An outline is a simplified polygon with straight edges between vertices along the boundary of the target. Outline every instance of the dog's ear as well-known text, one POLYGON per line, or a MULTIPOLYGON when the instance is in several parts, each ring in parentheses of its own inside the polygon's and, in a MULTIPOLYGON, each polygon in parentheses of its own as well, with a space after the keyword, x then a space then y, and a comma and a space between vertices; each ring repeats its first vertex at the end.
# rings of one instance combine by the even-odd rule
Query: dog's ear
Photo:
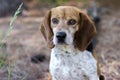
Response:
POLYGON ((50 25, 51 19, 50 20, 51 16, 51 11, 47 11, 49 12, 46 14, 40 27, 40 30, 47 44, 47 45, 49 48, 53 48, 54 47, 53 40, 52 42, 53 38, 53 33, 52 29, 50 25))
POLYGON ((86 50, 87 47, 91 41, 94 36, 96 32, 96 30, 92 21, 93 20, 89 20, 91 19, 84 13, 82 12, 79 13, 80 18, 79 19, 79 24, 78 22, 79 26, 77 27, 79 27, 75 34, 74 38, 74 42, 75 48, 76 46, 79 50, 83 51, 86 50))

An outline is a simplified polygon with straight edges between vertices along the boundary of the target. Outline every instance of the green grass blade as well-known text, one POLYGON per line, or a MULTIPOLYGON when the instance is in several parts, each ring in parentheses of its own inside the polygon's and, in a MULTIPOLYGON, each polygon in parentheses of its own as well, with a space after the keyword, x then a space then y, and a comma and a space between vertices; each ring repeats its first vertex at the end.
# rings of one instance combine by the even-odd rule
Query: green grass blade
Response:
POLYGON ((9 36, 11 31, 12 31, 13 27, 13 25, 15 21, 16 20, 18 15, 21 11, 21 9, 23 4, 22 2, 20 6, 19 6, 12 19, 10 22, 8 32, 7 30, 6 35, 2 40, 0 46, 0 51, 3 46, 3 43, 6 41, 9 36))

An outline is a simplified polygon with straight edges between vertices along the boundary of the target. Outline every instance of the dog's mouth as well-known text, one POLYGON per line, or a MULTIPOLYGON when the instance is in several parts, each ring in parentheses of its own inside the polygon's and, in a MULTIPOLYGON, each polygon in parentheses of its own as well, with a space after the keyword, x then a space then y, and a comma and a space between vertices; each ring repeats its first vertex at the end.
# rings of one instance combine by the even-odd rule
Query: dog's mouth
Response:
POLYGON ((60 44, 66 44, 65 39, 57 39, 57 43, 60 44))
POLYGON ((67 43, 65 42, 61 42, 61 41, 57 43, 60 45, 67 45, 67 43))

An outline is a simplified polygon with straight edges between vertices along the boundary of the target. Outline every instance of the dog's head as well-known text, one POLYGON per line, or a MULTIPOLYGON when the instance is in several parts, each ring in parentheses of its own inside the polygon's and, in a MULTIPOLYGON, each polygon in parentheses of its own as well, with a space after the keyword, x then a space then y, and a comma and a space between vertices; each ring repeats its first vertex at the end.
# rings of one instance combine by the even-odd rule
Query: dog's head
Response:
POLYGON ((49 11, 48 12, 45 17, 41 26, 40 29, 49 47, 52 48, 57 45, 64 45, 62 44, 69 45, 74 45, 74 47, 75 47, 82 51, 86 49, 86 48, 89 44, 96 32, 96 30, 93 23, 87 15, 77 8, 69 6, 62 6, 54 8, 53 8, 49 11))

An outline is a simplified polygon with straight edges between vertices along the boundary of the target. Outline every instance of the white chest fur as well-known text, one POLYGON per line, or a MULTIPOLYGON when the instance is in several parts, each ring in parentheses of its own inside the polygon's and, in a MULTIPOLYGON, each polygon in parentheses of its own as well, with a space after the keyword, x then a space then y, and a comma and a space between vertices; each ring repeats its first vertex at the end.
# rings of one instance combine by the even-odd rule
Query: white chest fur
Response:
POLYGON ((52 76, 52 80, 98 80, 97 72, 97 68, 96 61, 90 52, 86 51, 82 52, 78 50, 76 50, 73 48, 69 48, 63 49, 59 47, 54 47, 56 48, 53 48, 51 53, 50 68, 50 72, 52 76))

